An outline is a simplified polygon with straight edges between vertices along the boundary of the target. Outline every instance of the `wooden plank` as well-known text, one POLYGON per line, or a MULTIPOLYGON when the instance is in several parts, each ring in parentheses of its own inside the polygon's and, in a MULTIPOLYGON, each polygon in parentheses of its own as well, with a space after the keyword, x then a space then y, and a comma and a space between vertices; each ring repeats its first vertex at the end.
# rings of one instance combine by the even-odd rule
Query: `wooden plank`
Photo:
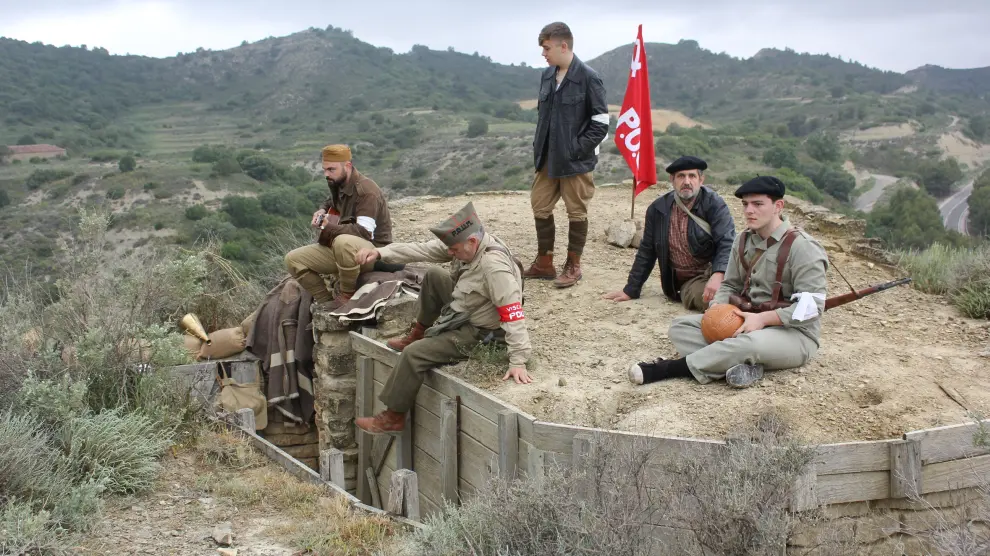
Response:
POLYGON ((516 471, 519 447, 517 414, 511 408, 498 412, 498 464, 500 477, 505 480, 512 480, 516 478, 516 471))
POLYGON ((428 499, 438 507, 442 505, 443 498, 441 480, 442 475, 441 470, 441 464, 432 457, 416 448, 414 456, 417 462, 417 470, 419 489, 421 499, 428 499))
POLYGON ((391 487, 387 511, 417 521, 421 519, 419 498, 418 479, 416 472, 406 469, 400 469, 391 476, 391 487))
POLYGON ((607 437, 611 441, 624 445, 642 445, 660 454, 671 455, 680 455, 700 458, 709 457, 717 450, 724 449, 725 442, 703 439, 655 436, 619 431, 610 431, 602 429, 550 423, 538 420, 534 425, 534 434, 533 446, 543 451, 570 454, 572 449, 574 436, 578 434, 607 437))
POLYGON ((424 492, 421 486, 420 493, 421 518, 424 519, 432 515, 439 514, 442 508, 435 502, 423 494, 424 492))
POLYGON ((894 440, 854 442, 831 444, 818 446, 815 461, 818 475, 844 474, 871 471, 890 470, 890 445, 894 440))
POLYGON ((534 426, 537 420, 534 416, 518 410, 517 414, 519 423, 519 435, 520 439, 531 444, 533 443, 534 433, 534 426))
POLYGON ((890 443, 890 498, 906 498, 920 495, 922 491, 922 469, 920 439, 903 440, 890 443))
POLYGON ((369 485, 368 490, 373 506, 377 508, 382 508, 382 505, 378 479, 374 471, 371 467, 365 468, 365 475, 369 485))
POLYGON ((456 504, 459 499, 458 484, 459 474, 457 416, 458 408, 456 400, 444 400, 441 410, 441 493, 443 497, 456 504))
POLYGON ((984 485, 990 480, 990 454, 968 458, 922 466, 922 493, 926 493, 954 490, 984 485))
POLYGON ((462 433, 459 436, 459 447, 460 451, 459 472, 460 478, 477 488, 483 487, 497 471, 498 455, 469 436, 462 433))
POLYGON ((796 512, 800 512, 814 509, 818 507, 817 477, 818 475, 815 462, 810 462, 796 480, 792 492, 789 506, 792 511, 796 512))
POLYGON ((425 384, 436 390, 447 397, 454 398, 460 395, 462 408, 469 408, 493 423, 497 421, 497 413, 504 409, 518 409, 502 401, 490 394, 457 378, 435 369, 425 374, 425 384))
MULTIPOLYGON (((357 356, 357 381, 355 410, 358 417, 373 416, 374 398, 374 382, 373 378, 374 366, 374 360, 364 356, 357 356)), ((365 473, 360 471, 370 468, 371 462, 371 457, 373 442, 373 436, 357 428, 358 457, 357 490, 357 497, 365 504, 372 503, 370 484, 365 473)))
POLYGON ((499 443, 497 419, 493 421, 486 418, 469 407, 465 406, 462 397, 462 404, 460 408, 461 431, 470 436, 475 440, 493 452, 497 452, 499 448, 499 443))
POLYGON ((441 459, 442 449, 441 441, 442 433, 442 422, 440 417, 434 415, 417 404, 416 411, 416 418, 413 435, 414 443, 414 447, 421 449, 439 461, 441 459))
POLYGON ((439 417, 441 412, 440 408, 444 400, 451 399, 428 386, 422 385, 417 396, 416 403, 422 406, 427 410, 439 417))
POLYGON ((392 367, 389 366, 379 361, 374 361, 373 367, 374 371, 374 380, 383 384, 387 382, 392 372, 392 367))
POLYGON ((350 333, 352 349, 356 352, 381 362, 385 364, 389 367, 394 367, 399 357, 400 353, 390 349, 385 344, 366 337, 356 332, 352 331, 350 333))
POLYGON ((845 474, 821 475, 817 476, 818 503, 825 505, 840 503, 888 499, 890 495, 890 483, 888 470, 845 474))
POLYGON ((990 419, 976 422, 909 432, 904 434, 904 440, 919 440, 921 444, 921 462, 925 465, 986 454, 990 454, 990 443, 978 447, 974 440, 980 434, 990 434, 990 419))

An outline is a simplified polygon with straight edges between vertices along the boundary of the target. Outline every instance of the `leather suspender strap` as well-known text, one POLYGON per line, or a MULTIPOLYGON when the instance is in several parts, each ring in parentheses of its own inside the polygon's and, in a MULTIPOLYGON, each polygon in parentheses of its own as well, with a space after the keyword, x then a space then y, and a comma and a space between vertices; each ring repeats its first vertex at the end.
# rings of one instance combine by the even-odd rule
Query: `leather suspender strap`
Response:
POLYGON ((777 266, 771 300, 771 306, 775 306, 779 300, 782 287, 782 277, 785 264, 788 258, 791 246, 794 241, 799 234, 799 229, 795 228, 791 228, 785 235, 779 248, 777 258, 777 266))

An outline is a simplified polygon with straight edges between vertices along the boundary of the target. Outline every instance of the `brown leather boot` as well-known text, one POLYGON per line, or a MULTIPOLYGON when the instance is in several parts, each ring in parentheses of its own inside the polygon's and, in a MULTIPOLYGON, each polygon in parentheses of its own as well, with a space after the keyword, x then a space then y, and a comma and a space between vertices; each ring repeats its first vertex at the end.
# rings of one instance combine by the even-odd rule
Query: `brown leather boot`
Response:
POLYGON ((553 256, 552 252, 547 252, 546 254, 538 255, 534 261, 528 269, 523 272, 523 278, 529 278, 551 280, 556 278, 557 274, 553 264, 553 256))
POLYGON ((405 427, 405 414, 386 409, 386 410, 372 417, 364 417, 355 419, 355 423, 357 427, 366 432, 374 435, 381 434, 394 434, 401 433, 405 427))
POLYGON ((424 338, 426 327, 417 321, 406 336, 399 338, 393 338, 387 342, 387 346, 393 350, 401 352, 412 343, 420 339, 424 338))
POLYGON ((582 278, 582 274, 580 264, 580 255, 576 254, 572 252, 568 252, 567 259, 561 273, 554 281, 554 286, 558 288, 566 288, 574 285, 582 278))

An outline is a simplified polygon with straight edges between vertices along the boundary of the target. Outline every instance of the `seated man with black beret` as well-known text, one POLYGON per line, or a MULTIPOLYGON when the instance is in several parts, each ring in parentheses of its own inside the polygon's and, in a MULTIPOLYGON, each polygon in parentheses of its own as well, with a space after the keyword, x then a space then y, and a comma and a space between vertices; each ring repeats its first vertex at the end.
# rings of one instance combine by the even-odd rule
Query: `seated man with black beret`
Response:
POLYGON ((604 298, 619 302, 639 298, 643 285, 659 260, 662 291, 671 301, 680 301, 689 310, 702 311, 713 298, 723 279, 735 234, 734 222, 724 200, 712 189, 703 185, 707 162, 692 156, 683 156, 667 166, 666 172, 670 175, 673 189, 654 201, 647 210, 644 234, 624 289, 606 294, 604 298))
POLYGON ((708 344, 701 331, 702 314, 674 318, 667 335, 682 357, 676 359, 634 364, 629 371, 629 379, 637 385, 675 377, 693 377, 701 383, 724 378, 730 386, 741 388, 750 386, 763 376, 764 369, 783 369, 799 367, 815 356, 819 347, 820 317, 825 308, 827 256, 821 244, 805 232, 791 226, 783 212, 785 185, 776 177, 764 176, 747 181, 734 194, 742 200, 747 229, 736 238, 724 279, 710 305, 729 303, 745 306, 747 300, 753 307, 745 312, 737 308, 735 312, 745 320, 732 337, 708 344))

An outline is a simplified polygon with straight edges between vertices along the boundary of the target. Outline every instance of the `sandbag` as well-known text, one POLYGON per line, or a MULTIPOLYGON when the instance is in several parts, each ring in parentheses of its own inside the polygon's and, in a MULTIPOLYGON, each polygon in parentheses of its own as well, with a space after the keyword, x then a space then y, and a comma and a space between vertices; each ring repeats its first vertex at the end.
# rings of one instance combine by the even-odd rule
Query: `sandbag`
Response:
POLYGON ((201 351, 203 344, 202 340, 190 334, 184 334, 183 337, 184 347, 192 359, 198 359, 200 351, 201 351))
POLYGON ((240 324, 240 326, 244 334, 245 338, 249 337, 254 326, 259 312, 257 309, 243 320, 240 324))
POLYGON ((208 333, 212 341, 210 345, 204 343, 201 347, 199 354, 199 359, 209 360, 210 359, 220 359, 230 357, 243 351, 246 345, 244 331, 238 326, 208 333))

